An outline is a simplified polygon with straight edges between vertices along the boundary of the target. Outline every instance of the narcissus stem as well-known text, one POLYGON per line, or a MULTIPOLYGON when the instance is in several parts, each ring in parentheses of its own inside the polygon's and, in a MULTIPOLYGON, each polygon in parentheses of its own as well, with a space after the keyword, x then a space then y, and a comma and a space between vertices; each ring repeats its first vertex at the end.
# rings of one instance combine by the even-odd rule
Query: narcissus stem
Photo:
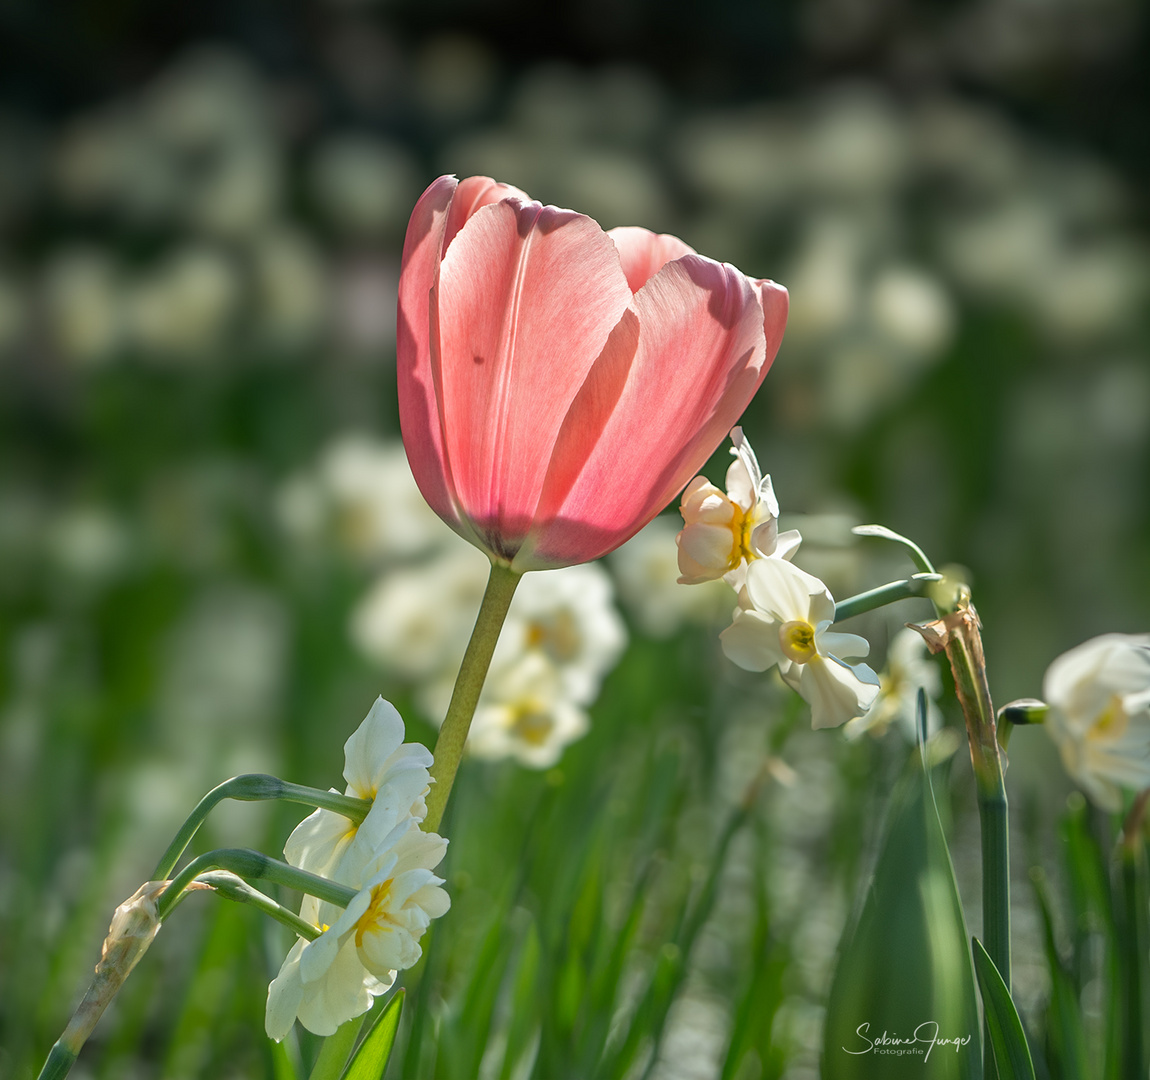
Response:
POLYGON ((163 880, 168 878, 200 826, 213 808, 226 798, 242 801, 285 800, 328 809, 343 815, 356 824, 362 822, 371 806, 367 801, 291 783, 267 774, 244 774, 227 780, 205 795, 186 820, 162 857, 152 875, 152 880, 163 880))
POLYGON ((521 575, 504 566, 493 563, 490 577, 470 640, 458 674, 453 693, 434 751, 434 763, 429 771, 435 780, 427 799, 428 813, 422 828, 432 833, 438 829, 454 782, 478 700, 503 623, 521 575))
POLYGON ((346 907, 357 894, 356 890, 248 849, 218 849, 199 856, 187 864, 172 880, 156 903, 158 918, 162 922, 185 896, 189 885, 200 875, 207 871, 226 870, 245 880, 252 878, 272 881, 314 896, 323 901, 346 907))
MULTIPOLYGON (((1009 991, 1011 979, 1008 804, 1004 778, 1004 757, 997 737, 996 718, 988 686, 979 619, 967 595, 962 596, 956 610, 918 628, 932 653, 945 652, 949 660, 957 696, 965 718, 976 786, 981 829, 983 939, 986 950, 1009 991)), ((984 1068, 987 1076, 995 1075, 988 1027, 984 1047, 984 1068)))

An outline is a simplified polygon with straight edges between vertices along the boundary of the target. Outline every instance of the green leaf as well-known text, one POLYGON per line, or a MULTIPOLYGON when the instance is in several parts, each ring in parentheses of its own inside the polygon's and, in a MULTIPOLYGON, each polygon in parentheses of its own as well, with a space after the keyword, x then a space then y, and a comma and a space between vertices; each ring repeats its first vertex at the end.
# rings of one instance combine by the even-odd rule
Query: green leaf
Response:
POLYGON ((1055 937, 1053 916, 1045 878, 1039 868, 1033 868, 1031 875, 1043 927, 1044 950, 1051 981, 1051 996, 1047 1011, 1048 1056, 1063 1080, 1089 1080, 1092 1074, 1083 1015, 1073 981, 1060 956, 1055 937))
POLYGON ((268 1044, 271 1054, 274 1080, 298 1080, 298 1073, 284 1043, 268 1040, 268 1044))
POLYGON ((980 1029, 974 978, 964 917, 941 824, 922 754, 915 750, 892 798, 885 836, 873 879, 856 925, 845 932, 827 1005, 822 1064, 822 1080, 870 1080, 877 1075, 894 1080, 901 1077, 981 1080, 980 1029))
POLYGON ((343 1075, 342 1080, 382 1080, 392 1052, 401 1015, 405 991, 401 988, 393 996, 372 1026, 352 1058, 343 1075))
POLYGON ((1022 1024, 1009 992, 992 960, 977 938, 971 938, 974 960, 985 1011, 985 1017, 998 1074, 998 1080, 1035 1080, 1035 1072, 1022 1024))

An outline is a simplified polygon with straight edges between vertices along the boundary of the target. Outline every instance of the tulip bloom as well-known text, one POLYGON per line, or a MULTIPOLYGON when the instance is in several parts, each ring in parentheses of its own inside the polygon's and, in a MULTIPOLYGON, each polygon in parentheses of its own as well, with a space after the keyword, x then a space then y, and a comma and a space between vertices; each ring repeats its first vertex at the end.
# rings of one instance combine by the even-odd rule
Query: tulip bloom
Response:
POLYGON ((589 217, 532 201, 523 192, 483 177, 440 177, 422 195, 411 217, 404 247, 398 306, 398 382, 402 434, 414 476, 428 503, 455 531, 516 572, 567 565, 597 558, 624 542, 666 506, 716 448, 757 390, 777 351, 787 316, 786 290, 699 255, 677 238, 628 227, 605 232, 589 217))

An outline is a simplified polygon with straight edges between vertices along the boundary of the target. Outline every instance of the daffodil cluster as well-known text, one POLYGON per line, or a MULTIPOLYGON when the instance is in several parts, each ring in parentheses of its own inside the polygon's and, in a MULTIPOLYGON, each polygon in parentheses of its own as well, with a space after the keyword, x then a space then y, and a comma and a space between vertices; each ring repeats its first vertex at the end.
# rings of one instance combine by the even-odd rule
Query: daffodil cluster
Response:
POLYGON ((838 726, 865 714, 879 692, 879 678, 865 663, 848 664, 844 658, 866 657, 870 644, 858 635, 831 632, 836 603, 824 583, 789 562, 802 540, 797 531, 778 533, 778 505, 769 476, 763 476, 753 451, 738 426, 731 432, 735 460, 728 470, 726 494, 699 476, 685 488, 681 508, 685 526, 678 536, 680 582, 688 585, 722 578, 737 591, 738 601, 732 624, 719 636, 724 652, 734 663, 748 670, 763 671, 776 665, 783 680, 811 705, 814 728, 838 726))
POLYGON ((330 810, 318 809, 295 828, 285 847, 285 858, 293 865, 359 890, 346 909, 305 895, 299 916, 320 931, 314 940, 298 939, 269 988, 265 1026, 269 1037, 282 1041, 297 1018, 309 1030, 320 1035, 333 1034, 341 1024, 369 1010, 375 997, 389 990, 399 970, 413 966, 421 956, 420 939, 432 919, 445 914, 451 903, 434 871, 446 852, 447 840, 422 829, 432 756, 422 745, 404 743, 404 725, 397 711, 380 697, 345 746, 346 794, 372 803, 360 825, 330 810))

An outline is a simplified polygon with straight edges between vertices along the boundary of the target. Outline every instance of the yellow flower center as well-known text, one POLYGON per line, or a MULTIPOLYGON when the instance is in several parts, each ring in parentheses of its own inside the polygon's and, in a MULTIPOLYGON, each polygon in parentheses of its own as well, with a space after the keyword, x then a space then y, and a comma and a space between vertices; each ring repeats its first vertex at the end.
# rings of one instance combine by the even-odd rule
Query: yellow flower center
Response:
POLYGON ((575 616, 568 610, 562 609, 545 619, 539 619, 529 622, 526 633, 526 645, 528 649, 538 648, 546 652, 551 658, 560 663, 573 661, 580 652, 581 638, 575 616))
POLYGON ((546 743, 554 726, 553 718, 545 711, 532 704, 525 704, 516 708, 509 726, 512 733, 530 746, 540 746, 546 743))
POLYGON ((807 663, 818 655, 815 643, 815 628, 806 620, 793 620, 785 623, 779 628, 779 637, 781 650, 788 659, 799 664, 807 663))
POLYGON ((356 923, 356 931, 355 940, 358 948, 362 945, 363 936, 367 933, 380 930, 382 924, 396 921, 387 909, 387 905, 390 899, 390 890, 394 879, 389 878, 371 888, 370 901, 368 908, 356 923))
POLYGON ((1096 718, 1087 733, 1087 739, 1114 739, 1120 737, 1126 728, 1128 720, 1121 696, 1113 693, 1106 707, 1096 718))
POLYGON ((732 546, 726 569, 730 571, 738 567, 742 559, 746 559, 748 563, 758 557, 751 544, 751 537, 756 523, 754 514, 745 512, 738 504, 731 501, 732 518, 728 526, 732 535, 732 546))

